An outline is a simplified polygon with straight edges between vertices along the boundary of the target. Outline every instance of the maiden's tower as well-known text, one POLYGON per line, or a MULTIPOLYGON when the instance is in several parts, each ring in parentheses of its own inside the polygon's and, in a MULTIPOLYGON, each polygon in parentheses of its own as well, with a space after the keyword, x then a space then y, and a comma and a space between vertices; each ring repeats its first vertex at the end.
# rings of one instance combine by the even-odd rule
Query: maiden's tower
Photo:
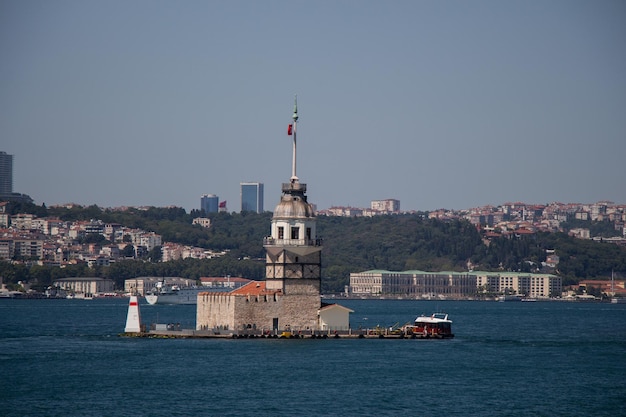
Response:
POLYGON ((319 316, 322 305, 320 296, 321 280, 321 240, 316 237, 316 220, 314 211, 306 196, 306 184, 300 182, 296 170, 296 157, 298 111, 296 101, 292 118, 293 122, 288 126, 288 134, 293 138, 292 170, 289 182, 282 184, 282 196, 273 213, 270 235, 263 240, 266 253, 266 281, 254 281, 238 289, 228 293, 218 293, 206 292, 198 296, 196 326, 198 330, 220 329, 238 331, 245 329, 263 330, 276 332, 285 330, 298 331, 316 330, 320 328, 319 316))

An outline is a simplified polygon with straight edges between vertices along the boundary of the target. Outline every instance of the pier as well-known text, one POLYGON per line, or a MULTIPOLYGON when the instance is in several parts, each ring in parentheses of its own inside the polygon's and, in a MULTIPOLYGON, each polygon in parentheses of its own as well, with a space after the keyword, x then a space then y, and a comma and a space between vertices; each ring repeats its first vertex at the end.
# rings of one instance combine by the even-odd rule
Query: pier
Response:
POLYGON ((441 339, 454 337, 452 335, 444 337, 439 335, 407 334, 399 330, 385 329, 381 328, 335 331, 312 331, 312 330, 293 332, 285 331, 281 332, 256 330, 232 331, 224 331, 202 330, 174 328, 158 329, 153 325, 151 329, 143 329, 137 332, 125 332, 119 335, 125 337, 176 339, 184 339, 188 338, 203 339, 431 339, 441 339))

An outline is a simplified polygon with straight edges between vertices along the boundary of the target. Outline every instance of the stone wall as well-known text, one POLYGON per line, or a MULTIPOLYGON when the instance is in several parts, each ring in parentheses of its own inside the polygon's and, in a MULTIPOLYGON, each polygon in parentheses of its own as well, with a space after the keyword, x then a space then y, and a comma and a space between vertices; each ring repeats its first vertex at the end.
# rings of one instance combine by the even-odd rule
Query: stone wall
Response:
POLYGON ((241 295, 208 293, 198 297, 196 330, 217 329, 240 331, 246 328, 261 330, 273 330, 274 318, 278 318, 278 331, 284 331, 288 325, 292 331, 303 330, 314 330, 318 328, 318 313, 321 306, 319 294, 303 295, 241 295))
POLYGON ((286 295, 316 295, 319 299, 321 281, 318 279, 310 279, 299 278, 295 279, 284 279, 284 291, 286 295))
POLYGON ((196 330, 217 329, 215 328, 230 330, 234 329, 234 316, 236 297, 222 293, 205 293, 198 296, 197 304, 196 325, 196 330))

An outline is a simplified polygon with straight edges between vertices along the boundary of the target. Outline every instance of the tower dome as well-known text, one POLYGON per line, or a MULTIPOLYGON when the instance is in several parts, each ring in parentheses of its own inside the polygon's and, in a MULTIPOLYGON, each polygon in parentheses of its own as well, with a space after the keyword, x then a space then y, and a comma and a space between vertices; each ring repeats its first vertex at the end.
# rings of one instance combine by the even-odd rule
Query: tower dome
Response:
POLYGON ((307 202, 307 198, 305 194, 306 190, 306 184, 301 184, 295 181, 294 182, 283 184, 283 195, 281 196, 281 200, 274 210, 273 219, 295 219, 312 218, 316 216, 311 205, 307 202))

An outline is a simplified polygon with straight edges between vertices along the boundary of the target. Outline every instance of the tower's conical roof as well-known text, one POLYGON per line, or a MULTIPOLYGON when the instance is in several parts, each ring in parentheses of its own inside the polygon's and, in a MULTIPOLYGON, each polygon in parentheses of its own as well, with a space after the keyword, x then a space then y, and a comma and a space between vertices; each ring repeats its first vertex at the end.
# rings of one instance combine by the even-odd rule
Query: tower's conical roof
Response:
POLYGON ((316 216, 312 207, 308 202, 305 194, 306 190, 306 184, 301 184, 296 181, 289 183, 283 184, 281 200, 274 210, 273 217, 274 219, 281 218, 287 219, 292 218, 311 218, 316 216))

